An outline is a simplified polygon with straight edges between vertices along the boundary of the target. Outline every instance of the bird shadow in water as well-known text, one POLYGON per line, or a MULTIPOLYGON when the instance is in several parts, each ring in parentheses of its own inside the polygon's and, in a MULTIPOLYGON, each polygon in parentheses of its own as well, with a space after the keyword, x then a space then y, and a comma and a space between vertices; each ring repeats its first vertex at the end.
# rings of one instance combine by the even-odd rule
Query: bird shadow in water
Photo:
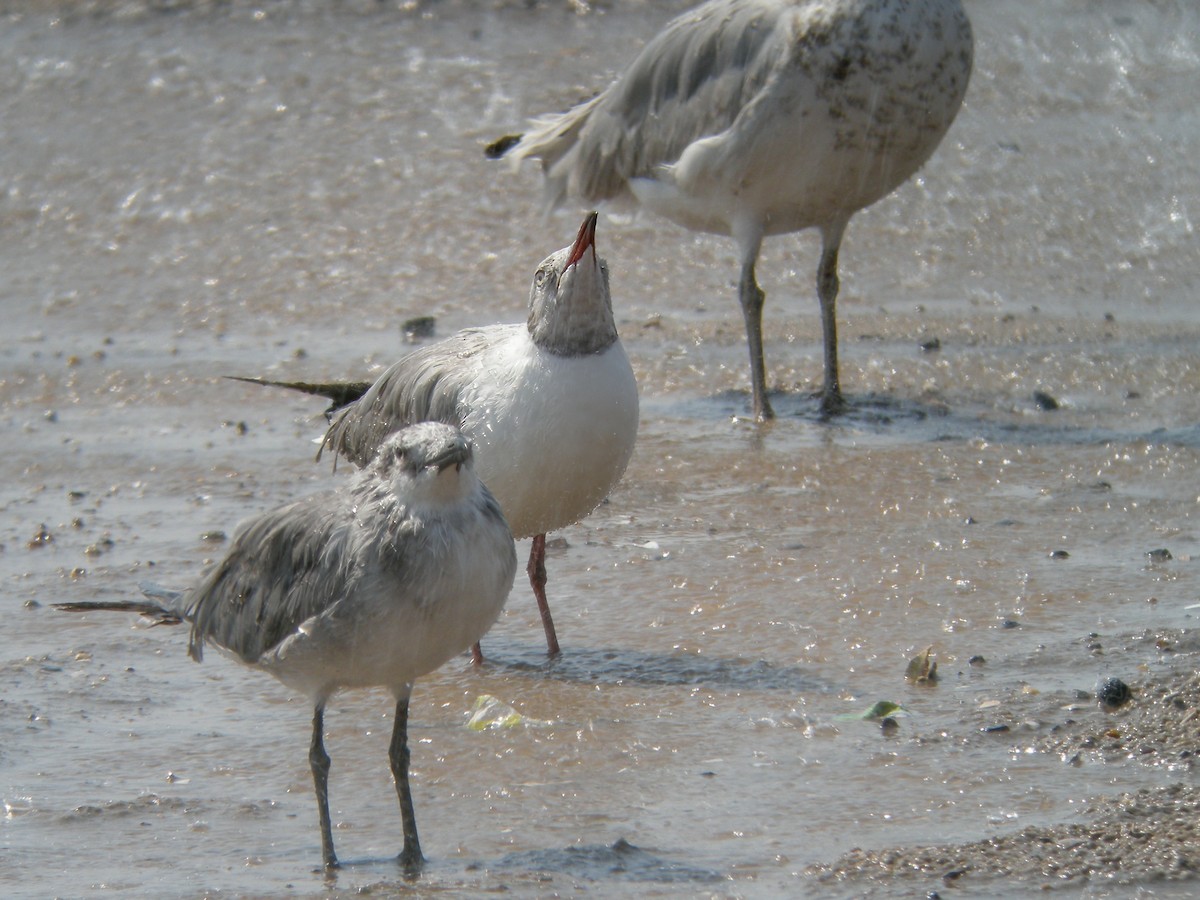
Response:
POLYGON ((484 646, 485 666, 494 671, 536 675, 555 680, 590 684, 660 686, 702 686, 743 690, 775 690, 799 692, 827 692, 836 689, 796 666, 777 666, 761 659, 728 658, 678 654, 647 654, 628 649, 568 647, 557 657, 547 658, 543 644, 517 645, 499 638, 488 641, 484 646))
POLYGON ((543 885, 557 877, 593 884, 609 882, 669 884, 709 884, 725 881, 727 877, 715 870, 693 866, 666 858, 658 852, 638 848, 622 838, 611 845, 593 844, 512 852, 494 860, 474 860, 463 864, 453 860, 427 860, 419 873, 391 872, 392 867, 400 868, 396 858, 367 858, 342 862, 338 869, 325 872, 327 888, 336 888, 339 874, 377 872, 382 879, 379 886, 392 884, 400 888, 399 879, 409 888, 418 887, 436 891, 439 887, 468 886, 457 884, 463 873, 502 874, 517 878, 524 876, 543 885))
POLYGON ((656 853, 634 846, 622 838, 611 845, 586 845, 516 852, 490 863, 473 863, 467 869, 507 872, 521 872, 549 876, 560 875, 591 882, 616 881, 667 884, 708 884, 725 880, 724 876, 716 871, 669 860, 656 853))
MULTIPOLYGON (((941 401, 924 401, 878 393, 846 395, 847 409, 834 417, 822 413, 819 394, 775 391, 768 394, 776 414, 775 422, 799 420, 819 427, 816 434, 836 435, 839 429, 860 434, 869 434, 903 443, 944 443, 977 439, 1021 445, 1080 446, 1138 442, 1200 449, 1200 424, 1169 428, 1159 426, 1145 431, 1075 424, 1060 411, 1037 411, 1032 398, 1027 409, 1000 410, 975 406, 953 407, 941 401)), ((665 402, 647 401, 644 406, 663 415, 711 421, 715 419, 738 419, 752 425, 749 392, 733 390, 705 397, 673 398, 665 402)), ((769 422, 760 432, 771 430, 769 422)))
POLYGON ((365 857, 353 859, 339 859, 336 868, 317 867, 312 870, 315 875, 322 875, 327 889, 334 889, 338 886, 339 876, 350 876, 367 872, 377 872, 390 881, 393 876, 409 886, 419 885, 423 874, 429 869, 428 861, 415 868, 408 868, 400 860, 398 854, 384 857, 365 857))
MULTIPOLYGON (((835 415, 823 412, 820 393, 768 391, 768 397, 775 412, 775 421, 797 419, 819 424, 842 424, 860 427, 880 427, 902 422, 921 422, 948 414, 948 407, 940 403, 925 403, 903 399, 884 394, 844 395, 846 410, 835 415)), ((709 420, 715 419, 753 421, 750 393, 743 390, 729 390, 705 396, 673 397, 663 400, 646 399, 643 405, 664 415, 709 420)))

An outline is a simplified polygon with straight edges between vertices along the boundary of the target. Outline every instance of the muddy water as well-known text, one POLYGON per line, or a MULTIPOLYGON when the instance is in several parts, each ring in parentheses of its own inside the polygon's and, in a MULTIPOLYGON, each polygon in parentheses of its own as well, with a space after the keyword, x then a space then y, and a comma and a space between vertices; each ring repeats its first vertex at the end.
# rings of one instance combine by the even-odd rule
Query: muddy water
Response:
MULTIPOLYGON (((812 236, 772 240, 764 251, 769 374, 779 421, 764 429, 745 422, 747 375, 731 244, 646 219, 602 219, 599 240, 644 401, 639 445, 624 482, 593 516, 562 533, 548 565, 564 657, 547 664, 535 612, 523 584, 484 646, 491 663, 480 672, 460 660, 418 684, 412 710, 416 806, 429 866, 419 887, 448 894, 828 895, 803 870, 853 848, 980 838, 1078 817, 1085 798, 1193 778, 1189 769, 1114 761, 1073 766, 1037 748, 1059 722, 1106 717, 1088 696, 1101 676, 1137 683, 1182 660, 1159 635, 1192 625, 1199 596, 1200 388, 1195 77, 1200 60, 1200 16, 1189 3, 1013 2, 968 4, 977 33, 977 67, 962 115, 921 177, 853 221, 843 251, 842 374, 854 413, 822 423, 812 396, 820 371, 812 236), (527 717, 520 726, 479 732, 463 725, 481 695, 492 695, 527 717), (942 678, 935 687, 905 684, 905 661, 932 644, 942 678), (879 699, 904 704, 895 732, 854 717, 879 699)), ((0 36, 0 302, 6 321, 0 352, 0 570, 5 627, 0 634, 0 882, 7 896, 387 893, 404 887, 393 863, 400 827, 385 760, 391 705, 381 692, 344 695, 327 716, 337 846, 349 865, 329 883, 314 867, 320 853, 307 760, 309 709, 270 680, 215 656, 199 667, 185 659, 186 634, 110 616, 71 618, 47 608, 50 601, 132 596, 143 579, 185 586, 219 553, 238 519, 342 478, 312 463, 321 403, 222 380, 224 373, 312 379, 360 377, 405 351, 400 322, 432 314, 441 335, 471 324, 521 320, 533 266, 575 233, 579 212, 539 220, 537 177, 483 164, 480 143, 596 88, 682 3, 291 4, 30 4, 10 4, 0 36)))

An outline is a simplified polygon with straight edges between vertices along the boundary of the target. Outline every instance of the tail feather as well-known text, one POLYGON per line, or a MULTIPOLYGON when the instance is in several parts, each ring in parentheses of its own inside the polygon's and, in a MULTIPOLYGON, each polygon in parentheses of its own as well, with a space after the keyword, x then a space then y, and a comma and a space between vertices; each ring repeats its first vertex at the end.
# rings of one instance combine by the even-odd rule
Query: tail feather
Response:
POLYGON ((629 191, 614 148, 588 143, 586 149, 579 141, 592 115, 606 95, 598 94, 563 113, 540 116, 531 121, 529 131, 520 135, 508 135, 495 140, 485 148, 485 155, 492 159, 508 156, 515 170, 526 157, 540 160, 544 181, 544 208, 546 214, 563 205, 569 196, 590 206, 624 197, 629 191), (580 153, 588 153, 588 165, 580 165, 580 153))
POLYGON ((52 604, 55 609, 66 612, 85 612, 102 611, 135 612, 146 618, 151 619, 154 625, 179 625, 187 619, 183 611, 154 600, 126 600, 124 601, 78 601, 52 604))
POLYGON ((333 382, 319 383, 278 381, 246 376, 224 376, 229 379, 266 386, 279 387, 313 395, 323 396, 330 400, 331 404, 325 411, 326 418, 330 419, 334 413, 359 399, 371 387, 371 382, 333 382))
POLYGON ((152 582, 145 581, 138 584, 146 600, 82 601, 67 602, 51 604, 58 610, 69 612, 113 611, 120 612, 135 612, 153 621, 155 625, 179 624, 190 619, 184 604, 184 593, 176 590, 169 589, 152 582))

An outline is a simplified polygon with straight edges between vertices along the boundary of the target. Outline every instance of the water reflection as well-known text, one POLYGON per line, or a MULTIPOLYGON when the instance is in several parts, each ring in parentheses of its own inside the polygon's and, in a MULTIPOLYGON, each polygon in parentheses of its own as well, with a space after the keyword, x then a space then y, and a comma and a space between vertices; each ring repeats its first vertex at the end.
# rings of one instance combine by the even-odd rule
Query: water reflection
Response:
POLYGON ((510 871, 535 875, 539 872, 597 882, 646 882, 659 884, 704 885, 727 880, 726 876, 714 870, 696 867, 681 861, 668 859, 656 852, 643 849, 621 839, 610 845, 582 845, 563 848, 525 851, 509 854, 494 863, 473 863, 472 869, 485 868, 492 871, 510 871))
POLYGON ((487 647, 487 665, 491 669, 559 681, 593 684, 667 686, 702 686, 719 689, 807 692, 827 692, 835 689, 812 672, 794 666, 776 666, 762 659, 746 658, 729 659, 705 655, 659 654, 643 653, 626 648, 605 648, 571 647, 559 657, 547 659, 544 648, 492 639, 487 647))

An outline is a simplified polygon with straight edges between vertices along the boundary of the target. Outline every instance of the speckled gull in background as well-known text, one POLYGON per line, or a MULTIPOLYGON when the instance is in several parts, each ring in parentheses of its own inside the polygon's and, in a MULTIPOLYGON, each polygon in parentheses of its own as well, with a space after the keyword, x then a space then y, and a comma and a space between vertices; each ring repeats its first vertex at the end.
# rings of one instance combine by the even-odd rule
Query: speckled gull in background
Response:
POLYGON ((821 231, 822 249, 817 278, 824 337, 823 412, 831 415, 844 409, 838 376, 835 312, 838 250, 850 216, 898 188, 928 159, 955 118, 967 88, 974 53, 971 27, 959 0, 713 0, 671 21, 607 90, 564 114, 538 118, 527 134, 502 138, 488 147, 488 156, 541 159, 549 208, 575 198, 590 206, 606 202, 644 207, 689 229, 733 236, 742 258, 739 294, 749 344, 754 415, 761 420, 774 416, 767 394, 761 323, 764 294, 756 282, 755 267, 763 237, 816 227, 821 231))

